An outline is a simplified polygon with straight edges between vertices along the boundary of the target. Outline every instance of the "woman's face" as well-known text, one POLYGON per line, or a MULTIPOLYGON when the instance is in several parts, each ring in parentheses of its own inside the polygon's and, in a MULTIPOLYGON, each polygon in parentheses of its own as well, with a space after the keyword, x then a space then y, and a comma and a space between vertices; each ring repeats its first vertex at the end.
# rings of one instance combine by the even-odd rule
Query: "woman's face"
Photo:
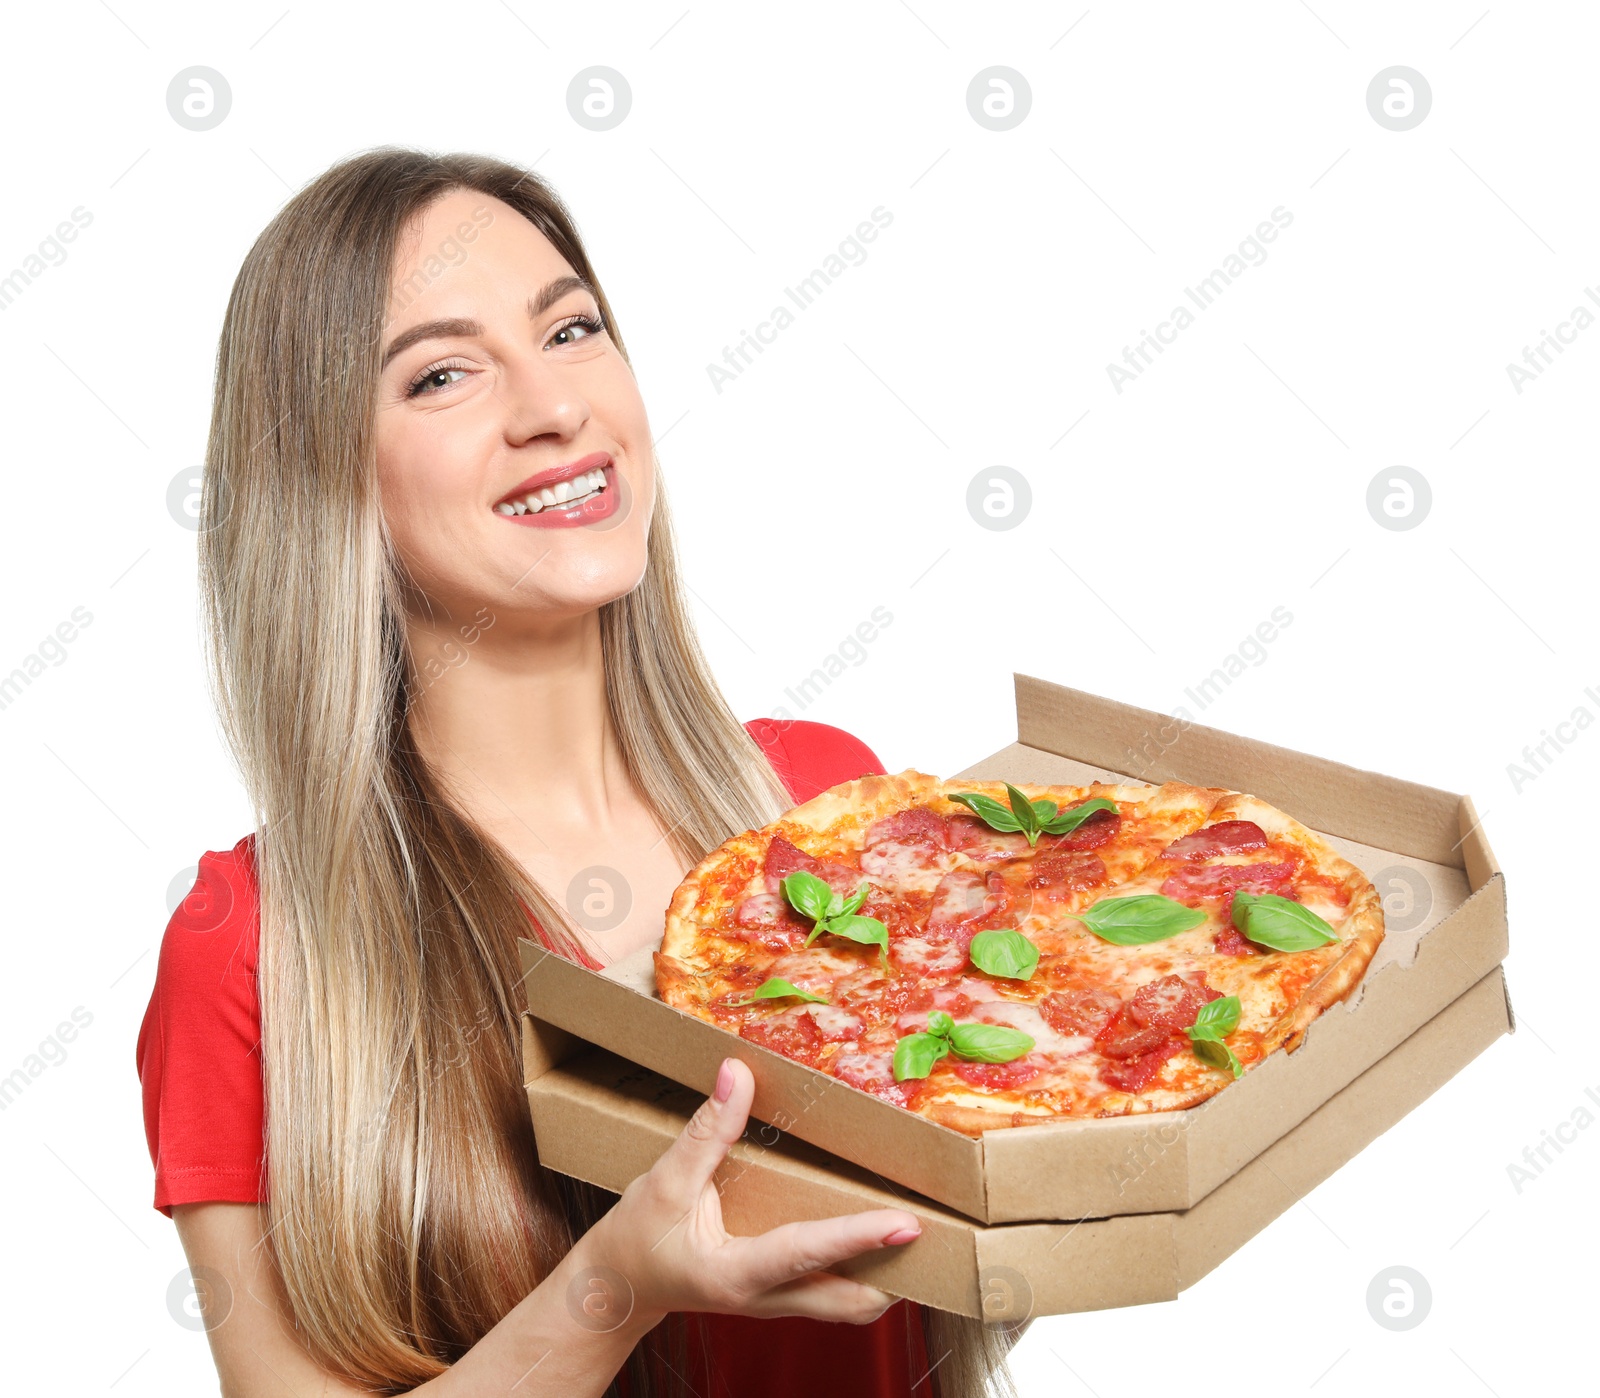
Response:
POLYGON ((474 190, 456 190, 436 200, 401 238, 396 255, 377 404, 377 464, 384 517, 400 558, 440 622, 461 621, 486 605, 496 616, 556 619, 579 615, 630 591, 642 577, 654 494, 652 438, 633 372, 599 321, 598 301, 548 239, 513 207, 474 190))

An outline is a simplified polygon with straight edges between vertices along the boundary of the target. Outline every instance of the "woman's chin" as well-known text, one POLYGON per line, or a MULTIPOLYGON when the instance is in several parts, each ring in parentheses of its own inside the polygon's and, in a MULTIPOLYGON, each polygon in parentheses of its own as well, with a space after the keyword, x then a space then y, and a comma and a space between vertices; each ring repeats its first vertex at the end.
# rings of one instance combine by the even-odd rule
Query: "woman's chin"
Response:
POLYGON ((645 572, 642 566, 610 569, 580 577, 566 576, 539 576, 543 568, 518 584, 507 597, 501 598, 501 607, 487 598, 485 604, 493 611, 505 610, 508 614, 522 617, 533 623, 544 617, 553 620, 573 617, 596 611, 605 605, 629 594, 639 585, 645 572))

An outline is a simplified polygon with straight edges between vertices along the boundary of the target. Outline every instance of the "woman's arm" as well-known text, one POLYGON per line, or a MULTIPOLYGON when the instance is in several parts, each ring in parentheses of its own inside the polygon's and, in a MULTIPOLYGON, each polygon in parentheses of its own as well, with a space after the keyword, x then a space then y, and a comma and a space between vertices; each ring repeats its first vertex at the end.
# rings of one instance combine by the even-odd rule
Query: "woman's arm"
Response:
MULTIPOLYGON (((875 1319, 893 1300, 885 1292, 820 1270, 877 1247, 910 1241, 920 1228, 914 1215, 899 1209, 879 1209, 833 1219, 788 1224, 753 1238, 731 1238, 723 1228, 713 1172, 744 1129, 754 1087, 748 1067, 728 1059, 719 1076, 717 1093, 705 1102, 653 1168, 630 1184, 615 1207, 579 1241, 551 1274, 445 1373, 412 1391, 441 1396, 515 1393, 519 1397, 593 1398, 603 1392, 634 1346, 670 1311, 714 1311, 766 1317, 792 1314, 861 1324, 875 1319)), ((263 1238, 264 1208, 249 1204, 206 1203, 177 1206, 173 1213, 191 1269, 215 1287, 207 1307, 208 1334, 225 1398, 289 1398, 293 1395, 362 1393, 323 1371, 295 1335, 286 1298, 263 1238)))

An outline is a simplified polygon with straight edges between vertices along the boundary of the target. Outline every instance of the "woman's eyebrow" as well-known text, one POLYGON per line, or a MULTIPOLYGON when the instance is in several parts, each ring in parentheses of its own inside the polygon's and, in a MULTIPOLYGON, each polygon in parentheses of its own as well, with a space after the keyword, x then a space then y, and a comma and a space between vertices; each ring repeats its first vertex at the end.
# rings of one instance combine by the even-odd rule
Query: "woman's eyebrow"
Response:
MULTIPOLYGON (((398 355, 421 341, 436 338, 481 336, 484 332, 483 324, 471 318, 449 318, 420 323, 399 334, 384 351, 380 372, 398 355)), ((584 291, 598 299, 591 284, 581 276, 569 275, 552 280, 534 297, 528 297, 527 308, 529 318, 536 320, 564 297, 575 291, 584 291)))

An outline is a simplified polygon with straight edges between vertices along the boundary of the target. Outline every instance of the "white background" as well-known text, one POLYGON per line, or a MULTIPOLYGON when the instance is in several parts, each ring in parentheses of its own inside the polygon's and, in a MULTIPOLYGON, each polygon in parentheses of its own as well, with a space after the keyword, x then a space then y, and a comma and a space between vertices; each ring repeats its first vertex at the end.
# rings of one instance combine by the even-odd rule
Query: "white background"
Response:
POLYGON ((182 1258, 171 1224, 154 1212, 132 1052, 175 879, 251 827, 205 692, 196 632, 194 536, 167 513, 168 482, 201 459, 220 316, 243 254, 286 196, 345 154, 388 142, 534 161, 573 207, 633 354, 669 480, 704 643, 741 717, 788 709, 858 733, 888 765, 950 773, 1012 739, 1014 670, 1169 712, 1279 605, 1294 621, 1199 718, 1225 729, 1474 796, 1507 876, 1514 941, 1508 970, 1521 1027, 1175 1303, 1039 1321, 1014 1360, 1024 1394, 1544 1392, 1590 1382, 1600 1129, 1585 1128, 1520 1192, 1507 1168, 1600 1088, 1593 1052, 1592 796, 1600 734, 1590 727, 1518 792, 1507 768, 1600 684, 1593 620, 1595 327, 1519 393, 1505 368, 1599 287, 1594 13, 1580 4, 1069 5, 629 5, 176 6, 113 0, 8 13, 8 194, 0 223, 0 276, 82 205, 94 221, 3 313, 10 518, 0 672, 18 665, 78 606, 94 620, 1 715, 11 950, 0 991, 0 1077, 27 1062, 76 1007, 93 1022, 3 1110, 11 1369, 59 1391, 167 1394, 215 1385, 203 1337, 168 1313, 182 1258), (1117 392, 1106 369, 1280 205, 1293 223, 1138 379, 1117 392), (875 244, 719 394, 706 370, 879 205, 894 217, 875 244), (613 131, 583 130, 567 112, 569 79, 596 63, 624 74, 634 106, 613 131), (193 133, 167 115, 168 82, 196 63, 224 74, 234 105, 216 129, 193 133), (1394 1334, 1368 1316, 1367 1284, 1395 1264, 1418 1269, 1433 1289, 1426 1322, 1394 1334), (1032 511, 1010 531, 980 529, 965 507, 969 481, 998 464, 1023 473, 1032 511), (1413 530, 1381 528, 1365 505, 1369 481, 1400 464, 1427 478, 1433 507, 1413 530), (1389 131, 1368 113, 1368 82, 1393 64, 1425 75, 1433 106, 1412 130, 1389 131), (996 133, 968 114, 968 82, 994 64, 1021 72, 1033 97, 1025 121, 996 133), (803 712, 783 698, 880 604, 894 619, 864 655, 803 712))

